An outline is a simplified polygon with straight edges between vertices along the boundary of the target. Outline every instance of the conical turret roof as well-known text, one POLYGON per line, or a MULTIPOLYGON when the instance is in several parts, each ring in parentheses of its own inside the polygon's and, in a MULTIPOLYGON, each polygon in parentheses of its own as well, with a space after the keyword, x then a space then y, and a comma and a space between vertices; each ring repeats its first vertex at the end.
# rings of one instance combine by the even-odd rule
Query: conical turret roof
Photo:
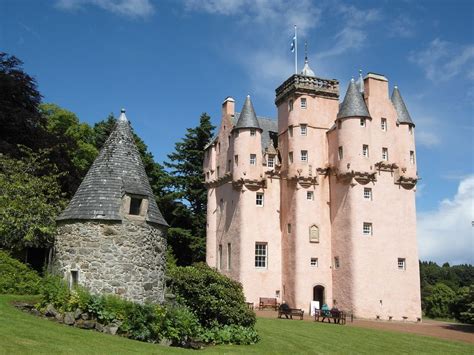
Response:
POLYGON ((157 205, 138 150, 136 146, 130 124, 125 115, 123 108, 121 114, 118 119, 115 127, 82 182, 68 206, 57 219, 62 220, 114 220, 118 221, 123 219, 121 208, 124 194, 138 195, 148 199, 148 208, 145 220, 152 223, 167 225, 157 205))
POLYGON ((340 107, 339 112, 337 116, 338 119, 350 117, 370 117, 368 110, 363 97, 356 85, 354 79, 351 79, 344 99, 340 107))
POLYGON ((234 129, 245 128, 252 128, 261 129, 260 125, 259 125, 255 111, 249 95, 248 95, 241 110, 239 118, 234 128, 234 129))
POLYGON ((399 124, 407 124, 415 126, 408 111, 397 86, 395 86, 393 91, 392 93, 391 100, 394 107, 397 113, 397 120, 399 124))
POLYGON ((307 58, 306 56, 304 66, 301 72, 301 75, 313 77, 315 77, 315 73, 314 72, 309 66, 309 62, 307 58))

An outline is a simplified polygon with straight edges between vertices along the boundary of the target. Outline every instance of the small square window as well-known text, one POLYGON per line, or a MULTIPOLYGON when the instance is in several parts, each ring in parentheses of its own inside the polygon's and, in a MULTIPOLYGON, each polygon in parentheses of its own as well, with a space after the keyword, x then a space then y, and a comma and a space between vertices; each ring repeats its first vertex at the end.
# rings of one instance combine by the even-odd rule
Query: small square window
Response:
POLYGON ((366 126, 366 122, 365 118, 361 118, 360 121, 360 125, 361 127, 365 127, 366 126))
POLYGON ((406 259, 404 258, 398 258, 398 269, 402 270, 406 270, 406 259))
POLYGON ((304 109, 308 108, 307 107, 307 99, 305 98, 301 98, 300 105, 301 103, 301 108, 304 109))
POLYGON ((389 157, 388 159, 388 148, 382 148, 382 160, 387 161, 388 161, 389 157))
POLYGON ((79 271, 77 270, 72 270, 70 271, 71 275, 71 280, 70 287, 73 288, 77 286, 79 282, 79 271))
POLYGON ((291 234, 292 229, 292 225, 291 224, 287 224, 287 233, 290 234, 291 234))
POLYGON ((387 131, 387 119, 385 118, 381 118, 381 130, 383 131, 387 131))
POLYGON ((256 165, 256 154, 250 154, 250 165, 256 165))
POLYGON ((318 258, 311 258, 310 261, 310 265, 313 267, 318 267, 318 258))
POLYGON ((341 145, 338 149, 338 159, 341 160, 343 159, 343 148, 341 145))
POLYGON ((363 147, 362 152, 364 157, 368 158, 369 156, 369 146, 367 145, 363 145, 363 147))
POLYGON ((250 129, 250 136, 255 136, 256 134, 256 129, 250 129))
POLYGON ((256 195, 256 205, 259 206, 263 206, 264 202, 264 194, 262 193, 257 192, 256 195))
POLYGON ((415 164, 415 158, 414 151, 410 151, 410 162, 411 164, 415 164))
POLYGON ((267 266, 267 243, 263 243, 257 242, 255 245, 255 267, 258 268, 266 268, 267 266))
POLYGON ((293 152, 289 152, 289 163, 293 163, 293 152))
POLYGON ((301 123, 300 128, 301 135, 306 136, 307 134, 307 124, 302 124, 301 123))
POLYGON ((289 126, 288 129, 288 131, 289 137, 293 137, 293 126, 289 126))
POLYGON ((372 189, 370 188, 364 188, 364 199, 368 200, 372 200, 372 189))
POLYGON ((129 214, 132 215, 140 215, 140 212, 142 200, 141 198, 136 198, 132 197, 130 201, 130 205, 129 214))
POLYGON ((307 162, 308 160, 308 151, 306 150, 301 150, 301 161, 303 162, 307 162))
POLYGON ((334 256, 334 265, 335 269, 338 269, 340 267, 340 263, 339 258, 337 255, 335 258, 334 256))
POLYGON ((314 200, 314 192, 312 191, 307 191, 307 200, 314 200))
POLYGON ((269 155, 267 159, 267 167, 273 168, 274 166, 275 156, 273 155, 269 155))
POLYGON ((293 109, 294 102, 293 100, 289 100, 288 107, 289 111, 292 111, 293 109))
POLYGON ((366 235, 372 235, 373 233, 372 227, 372 223, 364 222, 363 225, 363 234, 366 235))

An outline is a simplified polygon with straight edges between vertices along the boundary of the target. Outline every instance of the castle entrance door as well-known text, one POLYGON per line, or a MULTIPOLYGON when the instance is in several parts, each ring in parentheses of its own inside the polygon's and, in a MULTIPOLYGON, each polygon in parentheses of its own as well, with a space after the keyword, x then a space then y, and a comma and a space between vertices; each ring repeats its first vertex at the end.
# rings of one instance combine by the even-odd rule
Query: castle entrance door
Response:
POLYGON ((319 303, 319 308, 321 308, 324 303, 325 299, 324 290, 324 286, 318 285, 313 287, 313 301, 318 301, 319 303))

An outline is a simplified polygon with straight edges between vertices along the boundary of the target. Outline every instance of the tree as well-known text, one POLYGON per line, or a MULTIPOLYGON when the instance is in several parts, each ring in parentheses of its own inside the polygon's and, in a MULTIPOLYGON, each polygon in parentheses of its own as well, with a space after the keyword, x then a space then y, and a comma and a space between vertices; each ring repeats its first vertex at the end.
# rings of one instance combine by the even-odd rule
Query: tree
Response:
POLYGON ((38 108, 41 101, 41 95, 37 88, 37 84, 34 78, 25 73, 22 68, 22 61, 15 57, 0 51, 0 153, 8 154, 14 156, 19 156, 20 151, 16 145, 21 144, 36 150, 47 145, 47 135, 44 129, 45 119, 41 117, 38 108))
POLYGON ((59 174, 55 166, 48 162, 48 152, 35 153, 23 146, 22 150, 23 158, 19 160, 0 154, 0 247, 14 251, 20 250, 27 247, 50 247, 55 231, 55 219, 58 214, 65 206, 66 201, 62 196, 61 188, 58 182, 59 174))
POLYGON ((451 311, 452 305, 455 299, 455 292, 448 286, 442 283, 437 283, 433 288, 430 296, 428 296, 425 303, 426 305, 426 315, 433 318, 451 317, 451 311))
POLYGON ((474 324, 474 284, 472 284, 468 287, 463 287, 459 289, 455 299, 453 303, 453 314, 455 318, 461 322, 465 323, 474 324))
MULTIPOLYGON (((165 162, 165 166, 169 168, 172 179, 173 192, 176 198, 182 204, 176 205, 174 212, 175 217, 181 221, 180 228, 170 232, 169 243, 172 247, 176 257, 178 265, 185 265, 205 259, 205 242, 207 199, 207 191, 203 182, 203 172, 204 148, 211 138, 215 127, 211 124, 210 117, 204 112, 200 117, 199 125, 194 128, 188 128, 184 138, 175 144, 175 152, 168 155, 170 162, 165 162)), ((177 226, 171 223, 172 228, 177 226)))

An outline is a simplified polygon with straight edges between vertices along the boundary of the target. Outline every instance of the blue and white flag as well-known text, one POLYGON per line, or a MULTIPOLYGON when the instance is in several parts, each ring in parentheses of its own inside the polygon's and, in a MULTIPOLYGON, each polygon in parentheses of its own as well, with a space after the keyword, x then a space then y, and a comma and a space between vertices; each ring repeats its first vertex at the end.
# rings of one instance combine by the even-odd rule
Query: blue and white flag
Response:
POLYGON ((294 36, 291 43, 291 47, 290 48, 291 52, 294 52, 295 51, 296 37, 297 36, 294 36))

